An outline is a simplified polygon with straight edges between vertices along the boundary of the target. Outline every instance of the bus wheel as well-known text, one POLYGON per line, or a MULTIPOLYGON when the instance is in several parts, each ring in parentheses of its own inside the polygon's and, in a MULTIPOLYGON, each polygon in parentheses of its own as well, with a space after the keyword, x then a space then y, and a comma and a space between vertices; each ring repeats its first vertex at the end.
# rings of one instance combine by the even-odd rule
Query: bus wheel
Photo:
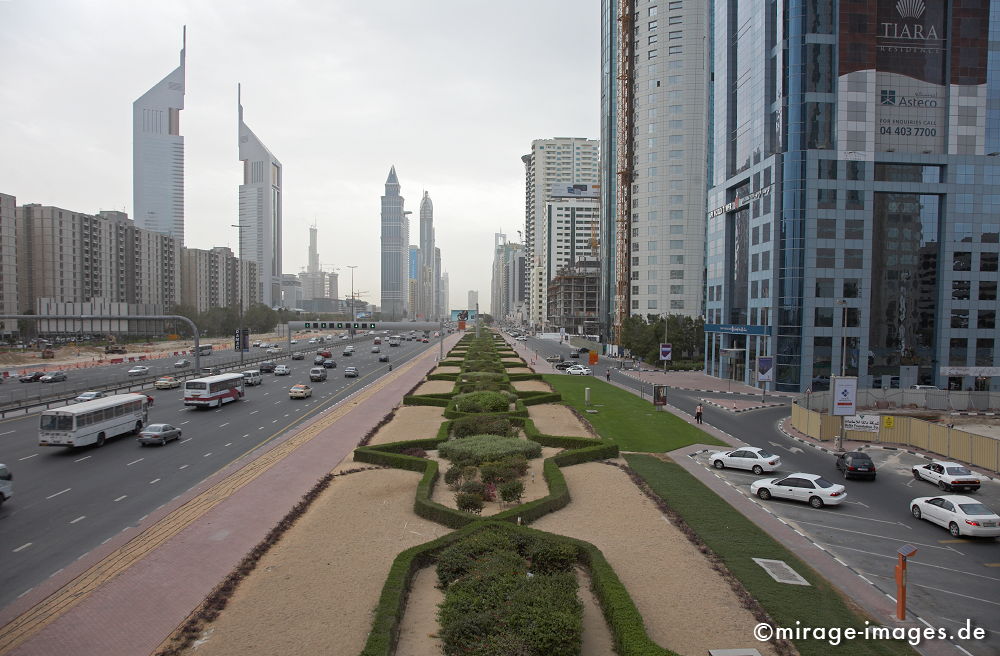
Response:
POLYGON ((139 434, 142 430, 142 422, 137 420, 133 434, 139 434))
POLYGON ((96 443, 97 448, 98 447, 102 447, 105 443, 106 439, 105 432, 104 434, 103 432, 98 435, 96 443))

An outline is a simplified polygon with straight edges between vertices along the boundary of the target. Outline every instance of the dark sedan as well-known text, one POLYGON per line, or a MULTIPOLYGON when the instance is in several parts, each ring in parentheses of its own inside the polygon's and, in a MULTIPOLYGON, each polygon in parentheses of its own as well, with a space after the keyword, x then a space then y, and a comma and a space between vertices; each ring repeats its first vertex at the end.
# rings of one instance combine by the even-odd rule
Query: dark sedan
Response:
POLYGON ((258 370, 262 372, 273 373, 277 365, 274 361, 265 361, 259 364, 258 370))
POLYGON ((876 475, 876 467, 869 455, 863 452, 847 452, 839 455, 835 465, 837 470, 840 471, 845 479, 854 478, 868 478, 875 481, 876 475))
POLYGON ((46 374, 40 378, 39 377, 39 382, 44 383, 50 383, 66 381, 67 379, 66 373, 62 371, 54 371, 46 374))
POLYGON ((26 374, 19 377, 19 381, 22 383, 26 383, 35 382, 39 381, 42 377, 46 375, 45 372, 32 372, 27 374, 26 374))
POLYGON ((323 367, 328 369, 331 368, 336 368, 337 364, 335 360, 331 359, 325 359, 322 364, 323 367))
POLYGON ((554 365, 554 368, 558 370, 566 370, 572 366, 576 366, 575 364, 567 361, 563 361, 554 365))

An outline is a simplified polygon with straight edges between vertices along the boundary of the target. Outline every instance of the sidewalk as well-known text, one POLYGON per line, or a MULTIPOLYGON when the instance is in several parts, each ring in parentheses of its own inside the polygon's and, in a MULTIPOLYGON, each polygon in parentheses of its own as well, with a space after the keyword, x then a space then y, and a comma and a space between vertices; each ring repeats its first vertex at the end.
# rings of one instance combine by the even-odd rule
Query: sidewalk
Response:
MULTIPOLYGON (((665 384, 674 389, 680 389, 692 391, 749 395, 762 395, 762 389, 749 386, 737 381, 731 381, 710 376, 698 371, 656 371, 650 370, 636 371, 622 369, 617 372, 648 384, 665 384)), ((776 392, 768 390, 767 397, 790 398, 795 398, 800 395, 784 392, 776 392)))
MULTIPOLYGON (((0 653, 22 656, 69 654, 80 656, 151 654, 285 515, 317 481, 350 454, 362 436, 398 405, 402 397, 437 364, 438 349, 432 349, 388 375, 375 381, 291 431, 249 453, 178 498, 150 514, 136 530, 127 530, 36 588, 0 612, 0 653)), ((445 338, 446 351, 462 336, 457 334, 445 338)))

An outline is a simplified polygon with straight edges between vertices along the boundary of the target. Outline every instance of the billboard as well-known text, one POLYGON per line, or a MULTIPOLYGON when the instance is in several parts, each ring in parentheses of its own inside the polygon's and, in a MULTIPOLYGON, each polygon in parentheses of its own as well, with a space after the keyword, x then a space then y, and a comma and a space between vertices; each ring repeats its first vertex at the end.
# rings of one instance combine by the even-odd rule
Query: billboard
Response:
POLYGON ((667 406, 667 395, 668 385, 653 385, 653 406, 667 406))
POLYGON ((585 184, 579 183, 575 184, 557 183, 550 186, 550 196, 553 198, 574 198, 600 198, 600 185, 594 184, 585 184))
POLYGON ((833 404, 831 415, 836 416, 852 416, 856 414, 857 385, 857 377, 844 377, 836 376, 832 378, 833 386, 833 391, 832 400, 833 404))
POLYGON ((757 382, 774 382, 774 358, 771 356, 759 356, 757 359, 757 382))
POLYGON ((672 361, 672 344, 662 343, 659 346, 659 359, 662 361, 672 361))
POLYGON ((452 322, 461 321, 475 321, 477 317, 477 312, 474 310, 451 310, 450 319, 452 322))

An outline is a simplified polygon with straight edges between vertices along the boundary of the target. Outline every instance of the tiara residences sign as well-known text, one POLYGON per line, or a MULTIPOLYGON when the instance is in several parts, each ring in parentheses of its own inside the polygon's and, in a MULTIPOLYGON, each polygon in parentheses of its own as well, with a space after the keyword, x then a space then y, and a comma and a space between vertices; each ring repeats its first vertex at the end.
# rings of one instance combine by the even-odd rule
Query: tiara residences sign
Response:
POLYGON ((772 186, 768 186, 745 196, 738 196, 732 201, 720 207, 714 209, 708 213, 708 218, 713 218, 722 214, 735 211, 750 204, 754 201, 771 194, 772 186))

